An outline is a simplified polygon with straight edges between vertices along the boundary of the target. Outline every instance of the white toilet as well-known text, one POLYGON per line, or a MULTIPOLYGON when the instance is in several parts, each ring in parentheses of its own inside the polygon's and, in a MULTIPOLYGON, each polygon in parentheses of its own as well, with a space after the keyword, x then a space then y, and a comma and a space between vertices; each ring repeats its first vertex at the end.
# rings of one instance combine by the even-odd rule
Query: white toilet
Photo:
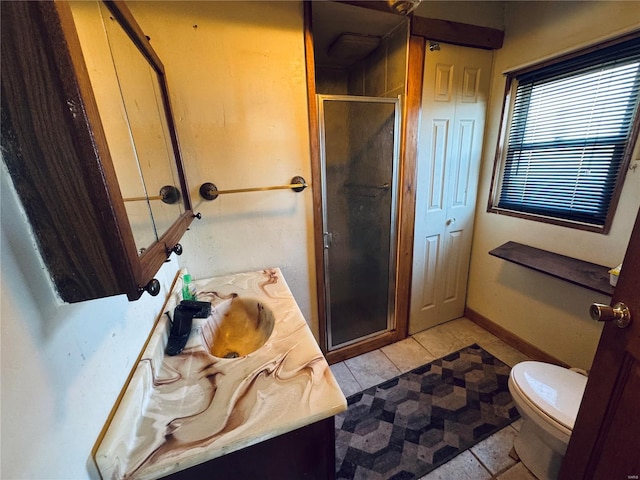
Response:
POLYGON ((513 447, 523 463, 539 480, 555 480, 558 476, 561 464, 571 435, 587 381, 587 377, 569 369, 550 364, 533 361, 525 361, 514 366, 511 371, 508 386, 517 408, 524 421, 513 447))

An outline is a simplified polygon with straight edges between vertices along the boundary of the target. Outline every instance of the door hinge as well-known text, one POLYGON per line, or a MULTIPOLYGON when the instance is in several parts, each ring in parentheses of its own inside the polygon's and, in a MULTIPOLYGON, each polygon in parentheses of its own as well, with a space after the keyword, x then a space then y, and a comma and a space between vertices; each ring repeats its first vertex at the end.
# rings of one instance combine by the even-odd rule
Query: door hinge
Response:
POLYGON ((330 248, 332 244, 332 240, 333 234, 329 232, 324 232, 323 235, 323 240, 325 250, 330 248))

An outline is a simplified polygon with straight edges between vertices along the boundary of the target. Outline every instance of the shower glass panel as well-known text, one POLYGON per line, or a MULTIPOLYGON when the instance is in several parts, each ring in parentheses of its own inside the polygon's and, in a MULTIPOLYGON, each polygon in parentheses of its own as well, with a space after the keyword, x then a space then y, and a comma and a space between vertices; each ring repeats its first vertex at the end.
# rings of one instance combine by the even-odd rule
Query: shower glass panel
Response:
POLYGON ((394 328, 397 201, 396 197, 399 124, 399 99, 327 95, 319 95, 322 176, 327 328, 328 350, 354 343, 394 328))

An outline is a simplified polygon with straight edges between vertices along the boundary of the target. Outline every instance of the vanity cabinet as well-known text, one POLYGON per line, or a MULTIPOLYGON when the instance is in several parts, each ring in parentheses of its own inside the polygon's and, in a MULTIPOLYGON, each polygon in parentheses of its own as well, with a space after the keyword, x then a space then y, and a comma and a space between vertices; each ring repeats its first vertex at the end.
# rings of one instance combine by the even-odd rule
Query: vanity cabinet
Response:
POLYGON ((241 479, 283 480, 331 480, 335 478, 335 427, 334 416, 306 426, 184 470, 164 477, 167 480, 218 480, 241 479))
MULTIPOLYGON (((71 9, 67 2, 2 2, 1 9, 1 105, 2 157, 22 203, 42 256, 61 299, 66 302, 76 302, 125 293, 130 300, 137 300, 146 291, 156 295, 160 287, 153 277, 172 252, 180 253, 179 240, 194 218, 172 117, 163 66, 128 10, 119 1, 96 4, 122 31, 145 66, 141 72, 155 83, 152 87, 131 86, 130 91, 151 92, 157 119, 152 121, 146 113, 139 113, 137 125, 132 119, 133 110, 125 98, 125 75, 118 73, 121 98, 108 98, 104 105, 122 105, 117 110, 127 113, 128 123, 113 126, 116 121, 105 118, 94 91, 71 9), (128 153, 111 141, 112 130, 118 129, 131 137, 128 153), (145 136, 161 141, 160 149, 143 151, 148 139, 139 139, 145 136), (158 191, 155 176, 157 171, 166 171, 166 185, 158 191), (138 185, 140 197, 124 192, 131 183, 138 185), (139 236, 135 231, 143 222, 152 234, 139 236), (134 163, 123 160, 130 153, 134 163), (150 131, 156 123, 159 132, 150 131)), ((138 98, 128 100, 137 107, 144 102, 138 98)), ((95 32, 96 36, 105 34, 106 28, 95 32)))

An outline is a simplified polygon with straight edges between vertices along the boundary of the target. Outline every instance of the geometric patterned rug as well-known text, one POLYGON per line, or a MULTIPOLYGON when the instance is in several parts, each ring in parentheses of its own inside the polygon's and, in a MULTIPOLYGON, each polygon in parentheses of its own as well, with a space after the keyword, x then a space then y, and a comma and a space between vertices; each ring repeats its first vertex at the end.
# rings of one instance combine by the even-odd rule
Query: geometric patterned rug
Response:
POLYGON ((475 344, 349 397, 347 410, 336 416, 336 479, 397 480, 417 479, 520 417, 508 389, 509 367, 475 344))

